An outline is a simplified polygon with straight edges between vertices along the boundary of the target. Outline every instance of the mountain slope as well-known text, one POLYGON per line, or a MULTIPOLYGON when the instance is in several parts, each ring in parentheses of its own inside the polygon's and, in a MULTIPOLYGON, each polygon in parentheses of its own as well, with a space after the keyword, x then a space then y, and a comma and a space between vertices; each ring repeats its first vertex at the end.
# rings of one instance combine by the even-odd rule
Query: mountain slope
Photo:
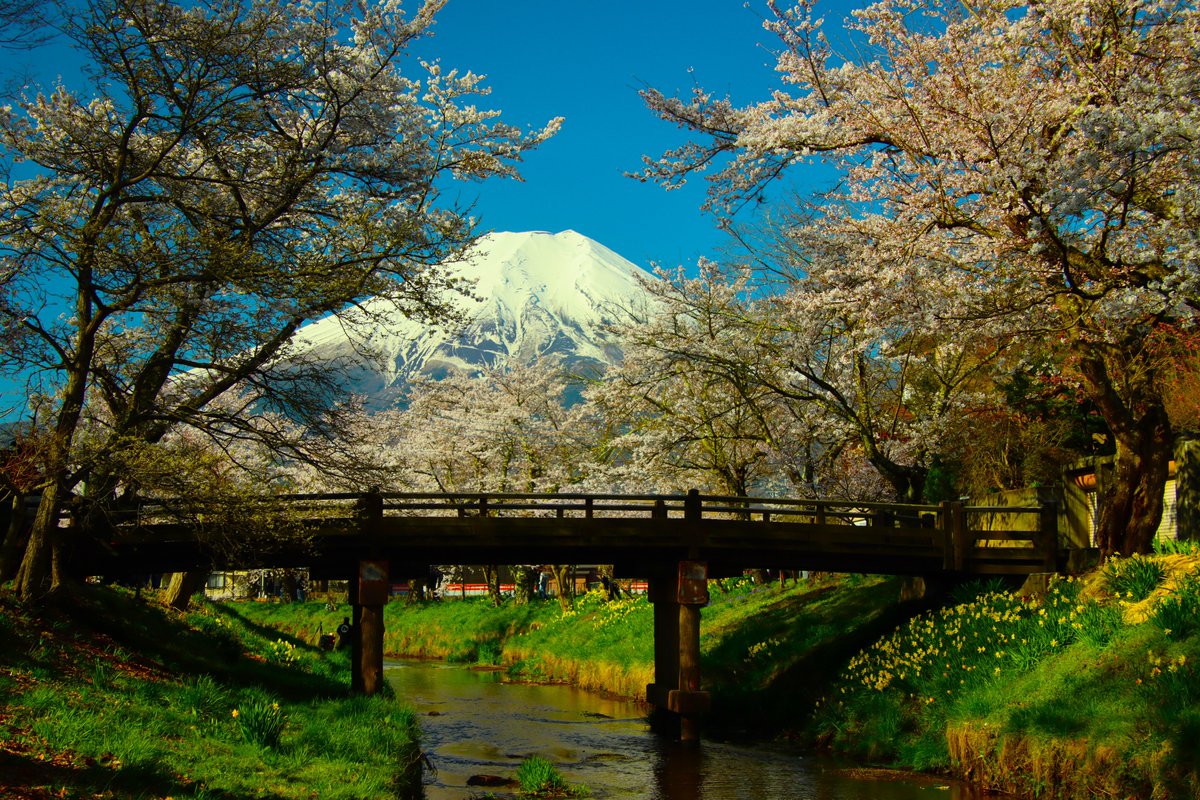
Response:
POLYGON ((362 308, 326 318, 303 328, 297 335, 301 348, 329 363, 359 362, 349 368, 350 390, 368 397, 370 407, 381 408, 393 403, 411 376, 440 378, 455 373, 473 374, 514 361, 525 365, 536 360, 573 371, 594 371, 619 360, 622 354, 609 326, 628 320, 631 312, 646 305, 646 293, 641 282, 651 275, 592 239, 571 230, 555 234, 545 232, 495 233, 483 237, 468 259, 447 266, 473 285, 474 298, 462 298, 456 303, 468 321, 461 330, 441 330, 407 319, 379 300, 367 300, 362 308))

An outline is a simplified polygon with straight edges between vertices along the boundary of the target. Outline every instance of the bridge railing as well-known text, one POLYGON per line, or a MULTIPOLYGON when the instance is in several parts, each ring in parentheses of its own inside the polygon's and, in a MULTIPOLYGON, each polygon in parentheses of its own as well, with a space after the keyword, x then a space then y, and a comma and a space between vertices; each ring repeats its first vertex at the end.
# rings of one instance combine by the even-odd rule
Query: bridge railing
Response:
POLYGON ((577 518, 648 517, 677 510, 682 513, 684 496, 599 494, 589 493, 454 493, 439 494, 417 493, 386 493, 381 496, 383 514, 402 516, 428 516, 435 517, 500 516, 577 518))
MULTIPOLYGON (((206 527, 208 522, 235 527, 242 511, 247 525, 271 515, 347 533, 366 529, 372 519, 400 517, 433 518, 510 517, 564 519, 648 519, 761 523, 764 537, 795 536, 818 545, 846 549, 880 547, 891 553, 919 551, 941 558, 945 571, 997 573, 1055 569, 1060 560, 1056 508, 1052 505, 1027 508, 967 506, 958 503, 914 504, 706 495, 693 491, 686 494, 514 493, 320 493, 283 495, 245 500, 245 507, 171 499, 145 499, 130 508, 115 509, 110 520, 115 527, 142 528, 165 525, 206 527)), ((725 538, 748 535, 744 532, 730 531, 725 538)))
POLYGON ((936 505, 916 505, 824 500, 807 500, 691 494, 651 494, 639 495, 583 493, 385 493, 380 496, 382 512, 387 515, 408 516, 504 516, 582 518, 642 517, 757 520, 766 522, 899 527, 934 527, 941 507, 936 505))

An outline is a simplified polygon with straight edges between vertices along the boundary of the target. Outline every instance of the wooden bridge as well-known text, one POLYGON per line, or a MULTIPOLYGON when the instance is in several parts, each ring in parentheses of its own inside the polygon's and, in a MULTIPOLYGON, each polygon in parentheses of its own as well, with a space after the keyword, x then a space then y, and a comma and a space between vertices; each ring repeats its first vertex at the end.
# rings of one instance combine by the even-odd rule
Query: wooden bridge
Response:
POLYGON ((647 687, 647 700, 679 722, 682 739, 696 738, 695 717, 708 707, 699 679, 699 608, 708 601, 706 578, 732 576, 752 567, 956 578, 1070 571, 1081 554, 1060 545, 1057 510, 1053 504, 1027 508, 967 506, 957 503, 909 505, 702 495, 694 490, 685 495, 391 493, 286 495, 260 501, 243 512, 258 528, 268 519, 278 531, 238 531, 237 512, 173 500, 150 500, 112 514, 109 527, 81 557, 92 572, 158 572, 221 568, 306 567, 314 578, 349 579, 356 634, 354 651, 355 687, 372 694, 382 682, 383 605, 387 602, 391 576, 425 575, 430 564, 612 563, 618 577, 647 578, 655 625, 655 682, 647 687))

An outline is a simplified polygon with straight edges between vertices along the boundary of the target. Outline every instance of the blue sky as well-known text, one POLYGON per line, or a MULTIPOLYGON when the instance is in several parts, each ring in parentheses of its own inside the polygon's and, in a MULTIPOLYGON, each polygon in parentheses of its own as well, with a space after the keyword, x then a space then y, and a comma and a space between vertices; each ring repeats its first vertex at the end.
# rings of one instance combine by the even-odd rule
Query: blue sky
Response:
MULTIPOLYGON (((521 170, 526 181, 491 181, 450 186, 450 200, 473 205, 483 230, 577 230, 642 266, 694 268, 698 256, 719 257, 730 240, 700 208, 704 198, 703 180, 673 192, 624 176, 639 170, 643 153, 656 157, 687 140, 683 132, 651 115, 637 93, 644 86, 686 96, 696 84, 717 95, 729 95, 739 106, 760 100, 782 84, 774 70, 777 39, 762 27, 766 0, 704 0, 655 2, 651 0, 449 0, 430 36, 413 45, 413 58, 439 59, 444 69, 456 68, 486 75, 493 94, 479 105, 502 110, 505 122, 534 130, 558 115, 566 119, 560 134, 529 155, 521 170)), ((61 43, 36 53, 4 53, 10 71, 30 70, 47 89, 61 76, 67 85, 78 84, 71 54, 63 53, 61 43)), ((825 0, 826 29, 832 36, 856 0, 825 0)), ((822 187, 831 179, 829 171, 815 168, 793 175, 794 184, 822 187)), ((0 420, 9 405, 0 399, 0 420)), ((0 397, 11 389, 3 382, 0 397)))
MULTIPOLYGON (((692 267, 699 256, 717 257, 729 239, 699 207, 704 199, 703 180, 672 192, 624 176, 640 168, 642 154, 656 156, 686 140, 683 132, 651 115, 637 93, 648 86, 673 94, 688 94, 695 83, 718 95, 728 95, 738 104, 751 104, 781 85, 774 68, 775 36, 762 28, 766 0, 695 0, 691 1, 599 0, 450 0, 437 19, 432 34, 412 47, 413 58, 439 59, 443 67, 483 73, 493 93, 479 105, 502 110, 504 121, 526 128, 539 128, 556 115, 566 118, 560 133, 528 157, 521 169, 525 182, 493 181, 452 185, 449 198, 473 206, 484 230, 574 230, 595 239, 641 266, 692 267)), ((10 68, 26 62, 48 86, 73 62, 58 44, 57 52, 10 53, 10 68)), ((828 0, 820 6, 830 19, 826 31, 836 32, 854 0, 828 0)), ((816 169, 791 176, 801 185, 824 186, 830 173, 816 169)), ((72 85, 75 76, 66 71, 62 80, 72 85)))
MULTIPOLYGON (((698 183, 673 192, 623 176, 640 168, 642 154, 656 156, 686 140, 681 132, 648 112, 637 93, 647 85, 671 94, 689 93, 694 83, 743 105, 765 97, 780 84, 772 55, 779 42, 761 26, 766 3, 743 4, 742 0, 696 0, 692 2, 511 0, 451 0, 439 16, 434 36, 419 46, 423 57, 437 55, 445 67, 468 68, 489 78, 492 107, 503 110, 506 122, 536 128, 555 116, 566 117, 561 133, 529 156, 523 168, 525 183, 508 182, 462 185, 460 199, 474 202, 484 227, 497 230, 575 230, 597 240, 640 265, 691 266, 700 255, 716 256, 728 239, 700 209, 704 188, 698 183)), ((845 17, 848 6, 827 4, 830 31, 845 17)), ((829 176, 814 169, 808 178, 817 186, 829 176)))

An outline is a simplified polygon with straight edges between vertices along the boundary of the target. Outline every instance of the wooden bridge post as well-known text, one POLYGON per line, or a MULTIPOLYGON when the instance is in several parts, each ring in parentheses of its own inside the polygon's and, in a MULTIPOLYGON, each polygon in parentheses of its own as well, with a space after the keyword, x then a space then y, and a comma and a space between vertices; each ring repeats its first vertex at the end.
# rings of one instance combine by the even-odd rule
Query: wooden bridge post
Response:
POLYGON ((699 716, 710 709, 710 695, 701 690, 700 637, 700 608, 709 601, 707 585, 707 566, 704 562, 689 561, 679 563, 677 598, 678 604, 678 673, 677 688, 668 692, 668 710, 680 716, 680 742, 699 742, 699 716))
POLYGON ((362 648, 362 606, 359 600, 359 581, 357 575, 350 575, 348 582, 348 601, 351 606, 351 632, 350 636, 351 676, 351 694, 363 694, 362 648))
MULTIPOLYGON (((351 691, 372 696, 381 690, 383 681, 383 648, 384 634, 383 607, 387 602, 390 589, 389 563, 382 560, 361 560, 358 566, 358 573, 352 582, 353 586, 351 601, 354 616, 351 691)), ((359 508, 359 524, 365 540, 370 541, 378 535, 383 513, 383 497, 378 491, 373 490, 361 496, 359 508)))
MULTIPOLYGON (((673 736, 678 734, 677 719, 668 712, 668 692, 678 687, 679 621, 677 594, 677 573, 662 568, 648 578, 647 597, 653 608, 654 648, 654 682, 646 686, 646 701, 654 707, 651 717, 651 728, 657 732, 673 736)), ((652 519, 665 520, 668 514, 665 504, 660 498, 655 504, 651 512, 652 519)))
POLYGON ((1043 563, 1043 571, 1048 572, 1057 572, 1058 568, 1058 504, 1053 501, 1048 501, 1041 504, 1039 518, 1040 545, 1043 563))
POLYGON ((674 737, 679 734, 679 718, 669 712, 669 693, 678 688, 679 668, 680 614, 677 599, 677 574, 665 572, 651 576, 648 582, 647 597, 653 608, 654 648, 654 682, 646 686, 646 701, 654 707, 651 718, 651 726, 655 731, 674 737))
POLYGON ((940 509, 938 513, 938 527, 940 531, 943 563, 942 567, 945 572, 953 571, 954 560, 953 551, 954 541, 952 524, 951 505, 948 501, 943 501, 940 505, 940 509))
MULTIPOLYGON (((669 571, 663 569, 650 578, 648 597, 654 608, 654 683, 647 685, 647 701, 653 705, 652 728, 658 732, 680 738, 680 742, 696 742, 699 738, 699 715, 709 710, 709 694, 700 690, 700 609, 707 601, 707 567, 703 562, 681 561, 669 571)), ((702 517, 702 504, 698 490, 690 490, 684 502, 684 517, 688 523, 699 523, 702 517)), ((654 519, 667 519, 665 502, 658 500, 652 513, 654 519)))
POLYGON ((965 506, 960 502, 951 502, 950 507, 950 521, 952 533, 953 549, 953 570, 960 573, 966 570, 968 554, 974 545, 969 536, 965 506))

